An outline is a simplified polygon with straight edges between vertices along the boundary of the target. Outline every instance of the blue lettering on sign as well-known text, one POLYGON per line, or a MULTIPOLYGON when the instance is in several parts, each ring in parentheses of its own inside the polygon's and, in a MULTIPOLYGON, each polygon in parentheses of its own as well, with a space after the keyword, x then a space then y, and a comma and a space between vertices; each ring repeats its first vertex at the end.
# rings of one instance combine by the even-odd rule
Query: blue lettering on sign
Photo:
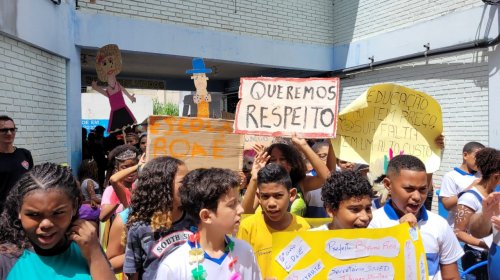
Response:
POLYGON ((109 135, 107 132, 107 129, 109 121, 108 119, 82 119, 82 127, 86 129, 87 129, 87 133, 88 133, 95 128, 95 127, 100 125, 104 127, 105 129, 104 135, 105 137, 109 135))

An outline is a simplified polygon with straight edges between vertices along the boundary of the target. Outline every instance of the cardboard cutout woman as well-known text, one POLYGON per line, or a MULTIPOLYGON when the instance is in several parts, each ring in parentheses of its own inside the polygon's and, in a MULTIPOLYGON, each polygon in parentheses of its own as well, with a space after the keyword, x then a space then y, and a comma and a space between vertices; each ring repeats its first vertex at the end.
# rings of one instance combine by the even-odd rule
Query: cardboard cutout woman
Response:
POLYGON ((206 73, 211 73, 213 70, 206 68, 204 62, 202 58, 193 58, 192 63, 193 69, 187 70, 186 73, 188 74, 192 74, 191 79, 193 79, 196 90, 196 94, 193 96, 193 100, 197 105, 197 117, 202 118, 209 118, 209 104, 211 101, 211 97, 207 90, 207 83, 208 77, 206 77, 206 73))
POLYGON ((92 81, 92 88, 107 97, 108 97, 111 109, 107 131, 109 133, 120 131, 127 127, 137 123, 135 117, 125 103, 123 95, 124 94, 134 103, 136 100, 135 96, 128 93, 126 89, 121 86, 115 77, 121 72, 122 66, 121 55, 118 46, 114 44, 110 44, 99 49, 96 59, 96 70, 100 81, 107 82, 107 87, 103 89, 98 86, 96 81, 92 81))

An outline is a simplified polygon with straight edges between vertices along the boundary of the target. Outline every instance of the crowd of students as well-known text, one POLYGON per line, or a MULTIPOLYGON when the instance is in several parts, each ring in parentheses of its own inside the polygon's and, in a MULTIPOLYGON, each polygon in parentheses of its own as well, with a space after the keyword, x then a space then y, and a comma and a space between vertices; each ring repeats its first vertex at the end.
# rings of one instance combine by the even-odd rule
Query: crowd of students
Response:
POLYGON ((466 268, 488 259, 490 264, 470 274, 478 279, 500 279, 500 274, 495 269, 500 263, 498 249, 500 242, 499 192, 494 191, 500 183, 500 151, 474 143, 465 144, 462 165, 443 177, 441 193, 443 203, 450 211, 452 227, 445 219, 423 207, 430 191, 429 176, 422 161, 412 155, 399 155, 390 160, 386 174, 380 181, 390 195, 382 207, 376 210, 374 190, 366 175, 367 166, 340 162, 328 141, 313 144, 294 136, 290 142, 255 147, 255 158, 248 178, 226 169, 204 168, 189 170, 189 166, 181 160, 167 156, 145 161, 144 152, 132 145, 121 145, 110 151, 103 191, 99 182, 97 161, 93 159, 83 160, 77 181, 69 168, 50 163, 38 164, 22 176, 10 191, 0 218, 0 279, 115 279, 115 274, 124 279, 268 279, 274 278, 271 268, 272 232, 286 232, 332 230, 345 229, 389 227, 405 222, 420 229, 426 254, 430 279, 459 279, 458 261, 466 268), (313 229, 302 216, 331 217, 329 222, 313 229), (101 222, 111 223, 108 236, 103 238, 101 222))

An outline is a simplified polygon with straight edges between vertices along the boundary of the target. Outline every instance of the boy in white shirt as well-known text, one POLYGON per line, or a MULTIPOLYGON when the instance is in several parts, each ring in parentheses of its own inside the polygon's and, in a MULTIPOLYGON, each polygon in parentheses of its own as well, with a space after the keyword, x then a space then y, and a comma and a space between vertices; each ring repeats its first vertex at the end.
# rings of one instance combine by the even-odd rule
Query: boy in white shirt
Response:
POLYGON ((440 196, 443 206, 449 211, 447 221, 452 228, 455 220, 457 203, 459 194, 469 189, 473 185, 474 181, 479 179, 480 175, 475 164, 475 156, 477 151, 484 148, 483 144, 476 142, 470 142, 463 146, 463 161, 460 167, 456 167, 451 171, 445 174, 442 179, 439 196, 440 196))
POLYGON ((252 247, 244 241, 226 236, 232 233, 238 227, 243 209, 239 201, 239 178, 237 174, 227 169, 212 168, 210 169, 197 169, 190 172, 184 178, 182 187, 180 189, 181 204, 183 209, 198 227, 196 233, 190 236, 187 242, 165 258, 161 263, 158 269, 156 279, 250 279, 262 279, 252 247))
POLYGON ((384 206, 373 213, 373 218, 368 227, 371 228, 381 228, 390 227, 403 222, 408 222, 413 226, 418 226, 420 230, 428 263, 428 267, 429 279, 460 279, 458 271, 457 262, 464 253, 452 229, 442 217, 429 211, 422 207, 426 199, 429 189, 425 166, 422 161, 415 157, 410 155, 398 155, 389 162, 387 170, 387 176, 383 181, 383 183, 390 193, 391 197, 384 206))

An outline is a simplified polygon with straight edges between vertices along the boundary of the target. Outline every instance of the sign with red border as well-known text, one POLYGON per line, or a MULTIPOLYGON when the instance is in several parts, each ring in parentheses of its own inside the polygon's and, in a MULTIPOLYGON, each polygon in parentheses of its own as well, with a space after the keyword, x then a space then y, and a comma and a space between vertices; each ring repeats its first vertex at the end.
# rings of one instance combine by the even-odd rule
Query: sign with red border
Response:
POLYGON ((233 132, 240 134, 246 134, 266 136, 290 136, 294 133, 305 138, 334 138, 336 133, 339 93, 339 78, 279 78, 260 77, 256 78, 241 78, 240 82, 239 95, 240 100, 237 106, 233 132))

